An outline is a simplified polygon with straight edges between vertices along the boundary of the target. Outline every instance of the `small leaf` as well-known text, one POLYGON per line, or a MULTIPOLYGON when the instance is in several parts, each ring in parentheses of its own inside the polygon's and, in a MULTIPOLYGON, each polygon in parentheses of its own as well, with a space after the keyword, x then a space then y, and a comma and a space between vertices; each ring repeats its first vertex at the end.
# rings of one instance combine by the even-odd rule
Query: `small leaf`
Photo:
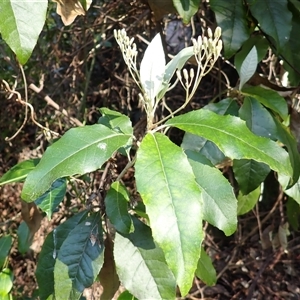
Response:
POLYGON ((265 179, 270 172, 270 169, 268 165, 252 160, 243 159, 239 160, 233 160, 233 171, 236 179, 239 185, 239 189, 245 196, 257 188, 265 179))
POLYGON ((0 273, 0 299, 2 300, 9 299, 7 300, 11 299, 11 296, 8 296, 11 290, 13 286, 13 272, 8 268, 4 268, 0 273), (7 295, 8 297, 6 298, 7 295))
POLYGON ((118 300, 139 300, 133 296, 130 292, 126 291, 125 291, 119 295, 118 300))
POLYGON ((243 195, 240 191, 237 198, 238 200, 238 204, 237 213, 238 215, 242 215, 250 211, 254 207, 258 200, 260 196, 261 192, 261 187, 259 186, 258 188, 249 193, 245 195, 243 195))
POLYGON ((173 3, 177 11, 182 19, 184 24, 188 24, 191 20, 192 16, 197 12, 200 4, 200 0, 173 0, 173 3))
POLYGON ((190 112, 183 115, 177 116, 172 119, 167 121, 165 124, 177 127, 188 132, 202 136, 214 142, 227 157, 233 159, 252 159, 269 165, 273 170, 291 177, 293 173, 288 157, 288 153, 276 143, 268 139, 254 135, 247 127, 244 121, 238 118, 229 115, 225 116, 218 115, 208 110, 199 110, 190 112))
POLYGON ((95 125, 80 127, 71 129, 59 140, 49 147, 47 149, 40 162, 37 166, 27 177, 21 195, 24 200, 29 202, 34 200, 47 191, 56 179, 77 174, 83 174, 91 172, 101 167, 112 155, 116 151, 121 147, 126 145, 132 135, 126 135, 122 133, 118 133, 100 124, 95 125))
POLYGON ((121 183, 117 181, 112 184, 106 195, 105 200, 106 212, 108 217, 118 232, 126 234, 130 232, 132 224, 131 219, 128 212, 128 208, 129 196, 125 186, 121 184, 121 183))
POLYGON ((157 133, 148 133, 142 141, 137 154, 137 160, 135 165, 136 171, 136 178, 137 188, 145 204, 147 213, 148 213, 154 238, 158 243, 164 252, 168 265, 173 272, 183 295, 187 294, 192 284, 193 276, 200 253, 200 246, 203 238, 202 227, 202 201, 201 192, 195 180, 193 171, 182 149, 174 144, 164 135, 157 133), (194 220, 188 223, 187 220, 194 220))
POLYGON ((163 252, 160 248, 155 245, 151 233, 151 229, 140 221, 134 218, 134 222, 135 232, 128 235, 123 236, 116 232, 114 248, 114 255, 118 274, 122 283, 127 290, 138 299, 175 299, 176 282, 172 273, 168 268, 163 252))
POLYGON ((223 115, 227 115, 238 116, 239 106, 236 100, 232 98, 225 98, 227 99, 222 99, 220 102, 216 103, 210 103, 202 108, 205 109, 206 109, 216 113, 216 114, 223 115))
POLYGON ((27 1, 0 0, 0 31, 3 39, 15 53, 20 63, 25 64, 31 55, 45 22, 48 3, 48 0, 40 0, 35 2, 27 1))
POLYGON ((203 205, 203 219, 207 221, 221 230, 228 236, 235 232, 237 223, 237 217, 236 213, 237 209, 237 201, 234 194, 233 189, 226 178, 222 174, 219 170, 211 166, 203 156, 198 153, 188 150, 186 152, 189 162, 192 167, 196 180, 202 191, 203 205))
POLYGON ((19 226, 17 231, 18 239, 18 251, 23 255, 28 252, 30 245, 30 231, 27 225, 24 221, 22 221, 19 226))
POLYGON ((62 244, 65 240, 70 232, 85 218, 89 211, 83 211, 68 219, 63 223, 61 224, 51 232, 48 235, 43 245, 41 252, 39 256, 36 273, 36 277, 38 282, 39 290, 39 295, 40 299, 48 299, 48 297, 54 293, 54 269, 55 261, 57 257, 59 251, 62 244))
POLYGON ((290 188, 284 190, 285 194, 286 194, 296 201, 300 206, 300 180, 298 180, 295 185, 294 185, 290 188))
POLYGON ((203 247, 201 247, 201 255, 199 260, 198 261, 197 269, 196 270, 195 275, 205 283, 206 285, 211 286, 215 285, 217 281, 217 278, 216 271, 212 263, 212 259, 208 256, 203 247))
POLYGON ((43 211, 47 214, 49 221, 51 218, 52 214, 57 207, 64 198, 66 191, 67 187, 65 179, 57 179, 52 185, 50 189, 43 195, 41 196, 36 200, 35 199, 35 204, 43 211))
POLYGON ((289 10, 287 5, 289 1, 285 0, 266 0, 262 1, 252 0, 247 0, 249 9, 254 17, 258 22, 262 31, 269 35, 275 40, 277 49, 280 51, 287 42, 289 40, 291 29, 292 14, 289 10))
POLYGON ((32 159, 21 162, 14 166, 0 178, 0 186, 6 184, 15 182, 19 182, 25 180, 28 174, 31 170, 33 170, 40 160, 41 159, 32 159))
POLYGON ((86 11, 90 6, 92 2, 91 0, 86 0, 86 7, 83 7, 81 1, 77 0, 54 0, 52 1, 57 2, 57 14, 61 16, 63 23, 67 26, 73 23, 73 22, 78 15, 85 15, 86 11))
POLYGON ((69 295, 73 293, 78 294, 82 293, 84 289, 92 285, 96 278, 103 264, 104 256, 104 246, 102 240, 102 234, 101 219, 99 213, 97 213, 90 216, 76 226, 68 235, 60 247, 54 269, 55 291, 55 298, 58 300, 65 300, 67 295, 69 295))
POLYGON ((11 248, 12 242, 12 236, 10 235, 5 235, 0 238, 0 268, 2 268, 3 267, 6 260, 9 252, 11 248))
POLYGON ((235 54, 239 50, 242 45, 249 37, 249 31, 247 23, 247 15, 246 8, 242 0, 233 0, 229 1, 219 0, 210 0, 210 5, 215 14, 218 25, 222 30, 222 39, 224 44, 225 56, 228 58, 235 54))
POLYGON ((290 197, 288 197, 288 200, 286 204, 286 211, 288 222, 295 231, 298 231, 299 227, 300 215, 300 205, 295 200, 290 197))
POLYGON ((165 56, 163 48, 160 34, 158 33, 151 42, 147 48, 141 63, 140 70, 140 78, 142 86, 149 100, 151 100, 152 105, 154 105, 154 100, 160 91, 161 85, 163 81, 165 70, 165 56))
POLYGON ((280 117, 284 120, 286 120, 288 115, 288 109, 287 104, 284 98, 281 96, 275 91, 263 88, 259 86, 253 86, 249 87, 245 87, 242 89, 242 93, 246 96, 251 96, 265 106, 269 108, 280 115, 280 117))
POLYGON ((239 89, 240 91, 244 85, 254 74, 256 70, 258 62, 257 51, 255 46, 253 46, 253 47, 248 54, 244 60, 242 64, 240 69, 237 70, 240 76, 240 80, 239 89))

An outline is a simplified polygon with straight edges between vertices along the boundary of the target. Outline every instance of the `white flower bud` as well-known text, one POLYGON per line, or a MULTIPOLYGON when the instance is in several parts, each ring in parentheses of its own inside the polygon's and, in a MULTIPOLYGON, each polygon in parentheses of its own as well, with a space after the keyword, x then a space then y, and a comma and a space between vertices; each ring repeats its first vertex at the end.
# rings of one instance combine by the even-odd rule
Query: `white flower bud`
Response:
POLYGON ((212 38, 213 36, 211 28, 208 28, 207 30, 207 34, 209 38, 212 38))

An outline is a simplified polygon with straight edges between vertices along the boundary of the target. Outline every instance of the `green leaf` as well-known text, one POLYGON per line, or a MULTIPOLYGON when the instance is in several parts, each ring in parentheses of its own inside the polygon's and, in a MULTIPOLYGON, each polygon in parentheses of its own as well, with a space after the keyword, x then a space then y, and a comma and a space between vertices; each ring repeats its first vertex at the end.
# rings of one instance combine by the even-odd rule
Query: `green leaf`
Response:
POLYGON ((15 53, 21 64, 25 64, 29 58, 35 46, 45 22, 48 3, 48 0, 40 0, 36 2, 27 1, 0 0, 0 30, 2 37, 9 46, 15 53))
POLYGON ((214 143, 202 137, 186 132, 183 139, 181 146, 184 150, 190 150, 198 152, 210 160, 210 162, 214 165, 216 165, 220 163, 225 160, 225 156, 214 143))
POLYGON ((12 298, 10 297, 5 298, 5 296, 7 296, 11 290, 13 286, 13 272, 8 268, 4 268, 0 273, 0 300, 8 299, 12 298))
POLYGON ((107 216, 118 232, 126 234, 130 232, 132 225, 130 216, 128 212, 128 208, 129 196, 125 186, 118 181, 113 183, 107 193, 105 200, 105 204, 107 216))
POLYGON ((162 44, 160 33, 158 33, 153 39, 149 45, 146 50, 143 58, 141 62, 140 71, 140 79, 143 89, 151 103, 154 105, 154 100, 160 91, 161 85, 163 81, 165 70, 165 55, 162 44))
POLYGON ((254 207, 258 200, 260 196, 261 192, 261 188, 259 185, 259 187, 248 194, 244 195, 240 192, 239 191, 238 198, 238 204, 237 213, 238 215, 242 215, 250 211, 254 207))
POLYGON ((174 126, 186 131, 206 138, 214 142, 226 156, 232 159, 251 159, 268 164, 273 170, 291 177, 293 173, 287 152, 274 142, 268 139, 254 135, 247 127, 244 121, 238 118, 229 115, 225 116, 218 115, 208 110, 196 110, 176 117, 166 122, 166 125, 174 126))
POLYGON ((197 12, 200 4, 200 0, 173 0, 173 2, 174 6, 182 19, 184 24, 188 24, 191 20, 192 16, 197 12))
POLYGON ((203 247, 201 247, 201 256, 198 262, 197 268, 195 274, 198 278, 202 280, 206 285, 211 286, 215 285, 217 281, 217 278, 216 271, 212 263, 211 259, 207 254, 203 247))
POLYGON ((300 180, 298 180, 295 185, 294 184, 291 188, 285 189, 284 190, 285 194, 286 194, 296 201, 300 206, 300 180))
POLYGON ((116 232, 114 248, 114 254, 117 270, 117 272, 122 283, 127 290, 138 299, 175 299, 176 283, 174 276, 168 268, 163 252, 160 248, 155 245, 151 233, 151 229, 140 221, 134 218, 135 232, 128 235, 123 236, 116 232))
POLYGON ((33 170, 40 160, 41 159, 32 159, 21 162, 14 166, 0 178, 0 186, 6 184, 16 182, 24 181, 30 171, 33 170))
POLYGON ((112 155, 116 151, 121 147, 125 146, 131 137, 129 134, 118 133, 100 124, 81 127, 71 129, 59 140, 49 147, 47 149, 40 162, 34 170, 28 175, 23 188, 21 196, 24 200, 29 202, 34 200, 48 190, 52 184, 56 179, 77 174, 81 175, 95 170, 101 167, 112 155))
POLYGON ((236 100, 232 98, 226 98, 217 103, 211 103, 203 107, 203 109, 206 109, 216 113, 216 114, 223 115, 227 115, 238 116, 239 106, 236 100))
POLYGON ((70 232, 87 216, 88 211, 83 211, 68 219, 63 223, 61 224, 51 232, 48 235, 43 245, 39 258, 37 266, 36 275, 37 280, 39 288, 39 295, 40 299, 48 299, 48 297, 54 293, 54 269, 55 261, 57 257, 59 251, 62 244, 65 240, 70 232))
POLYGON ((9 252, 11 248, 12 243, 12 239, 11 235, 5 235, 0 238, 0 268, 2 268, 3 267, 6 260, 9 252))
POLYGON ((256 70, 258 62, 257 51, 255 46, 253 46, 253 47, 245 58, 242 64, 240 69, 237 69, 238 72, 240 76, 240 80, 239 89, 240 91, 244 85, 254 74, 256 70))
POLYGON ((239 189, 245 196, 254 190, 265 180, 266 176, 270 173, 270 169, 268 165, 252 160, 243 159, 239 160, 233 160, 233 171, 236 179, 239 185, 239 189))
POLYGON ((219 170, 211 166, 210 162, 200 154, 189 150, 186 151, 189 162, 192 167, 196 180, 202 191, 203 205, 203 219, 223 231, 226 235, 230 235, 235 232, 237 223, 237 202, 232 187, 228 181, 219 170))
POLYGON ((239 111, 240 118, 244 120, 249 129, 256 135, 272 139, 273 140, 277 140, 277 129, 273 117, 268 110, 259 103, 256 99, 252 97, 246 96, 243 104, 239 111))
POLYGON ((246 96, 251 96, 265 106, 269 108, 280 115, 280 117, 285 121, 288 115, 288 107, 286 102, 284 98, 281 96, 275 91, 263 88, 259 86, 252 86, 250 87, 245 87, 242 89, 242 93, 246 96))
POLYGON ((83 292, 84 288, 91 286, 95 280, 103 264, 104 246, 102 240, 102 231, 100 214, 97 213, 90 216, 80 223, 75 226, 64 241, 60 247, 54 269, 55 293, 56 300, 60 299, 65 300, 66 296, 74 293, 77 295, 83 292))
POLYGON ((23 254, 27 253, 30 247, 30 238, 29 240, 30 235, 30 231, 27 225, 24 221, 22 221, 19 226, 17 231, 18 239, 18 250, 21 254, 25 255, 23 254))
POLYGON ((131 294, 127 291, 125 291, 119 295, 118 300, 139 300, 136 298, 131 294))
POLYGON ((246 8, 243 3, 243 0, 233 0, 229 1, 219 0, 210 0, 210 5, 215 14, 218 25, 222 30, 222 37, 224 45, 225 55, 228 58, 235 54, 239 50, 242 45, 249 37, 249 31, 247 21, 247 15, 246 8))
POLYGON ((122 114, 119 112, 111 110, 107 108, 104 107, 99 109, 102 115, 98 120, 98 124, 102 124, 109 128, 118 132, 121 132, 125 134, 131 135, 133 134, 133 130, 130 119, 126 116, 122 114))
POLYGON ((66 191, 67 187, 65 179, 57 179, 52 185, 51 187, 45 194, 41 196, 36 200, 35 199, 35 204, 43 211, 47 214, 49 221, 51 218, 52 214, 57 207, 64 198, 66 191))
POLYGON ((288 40, 289 40, 291 29, 292 14, 289 10, 287 5, 289 1, 285 0, 266 0, 262 1, 252 0, 247 0, 249 9, 250 9, 251 13, 258 22, 260 27, 266 34, 270 36, 274 39, 276 44, 277 50, 281 50, 288 40))
POLYGON ((300 205, 293 199, 289 197, 287 202, 286 205, 286 211, 288 222, 296 232, 299 228, 300 214, 300 205))
POLYGON ((171 142, 165 135, 148 133, 143 140, 138 151, 136 165, 135 163, 137 189, 141 196, 145 204, 149 217, 154 238, 165 253, 167 263, 174 274, 181 291, 183 295, 187 294, 191 286, 198 259, 200 255, 200 246, 203 238, 202 227, 202 201, 201 192, 195 180, 193 171, 182 149, 171 142), (188 223, 187 220, 194 220, 188 223))

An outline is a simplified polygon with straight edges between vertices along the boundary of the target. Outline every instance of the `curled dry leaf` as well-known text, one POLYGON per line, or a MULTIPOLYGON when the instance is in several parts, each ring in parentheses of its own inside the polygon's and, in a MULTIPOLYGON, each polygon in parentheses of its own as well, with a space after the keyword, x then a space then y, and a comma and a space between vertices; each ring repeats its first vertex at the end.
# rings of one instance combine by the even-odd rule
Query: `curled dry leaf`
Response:
POLYGON ((87 10, 88 10, 91 4, 92 0, 86 0, 86 7, 84 8, 79 0, 54 0, 52 1, 57 2, 57 12, 61 17, 63 22, 66 26, 71 24, 75 19, 78 15, 85 15, 86 11, 87 10))

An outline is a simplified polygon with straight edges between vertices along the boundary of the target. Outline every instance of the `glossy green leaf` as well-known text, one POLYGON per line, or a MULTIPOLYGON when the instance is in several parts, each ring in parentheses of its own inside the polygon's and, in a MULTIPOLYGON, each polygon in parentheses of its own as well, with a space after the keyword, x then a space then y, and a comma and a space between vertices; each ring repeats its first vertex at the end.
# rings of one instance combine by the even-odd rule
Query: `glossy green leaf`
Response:
POLYGON ((7 258, 9 252, 11 248, 12 243, 12 239, 11 235, 5 235, 0 238, 0 268, 2 268, 7 258))
POLYGON ((286 119, 288 115, 288 109, 287 104, 284 98, 281 96, 275 91, 263 88, 264 87, 256 86, 250 86, 252 87, 247 87, 243 88, 242 93, 246 96, 251 96, 265 106, 269 108, 280 115, 283 120, 287 120, 286 119))
POLYGON ((184 150, 190 150, 198 152, 207 158, 214 165, 216 165, 222 162, 225 158, 225 156, 214 143, 202 137, 186 132, 183 139, 181 146, 184 150))
POLYGON ((176 282, 173 274, 168 268, 163 252, 160 248, 155 245, 151 233, 151 229, 140 221, 134 218, 135 232, 124 236, 116 233, 114 248, 114 254, 117 270, 117 272, 122 283, 127 290, 138 299, 175 299, 176 287, 176 282))
POLYGON ((148 133, 143 140, 138 151, 136 165, 135 163, 137 189, 141 196, 145 204, 147 213, 148 213, 154 238, 162 249, 166 257, 166 261, 174 274, 181 291, 182 295, 187 294, 192 284, 193 276, 200 253, 200 246, 203 238, 202 227, 202 201, 201 192, 197 184, 191 167, 182 149, 174 144, 164 135, 157 133, 148 133), (187 220, 193 220, 188 223, 187 220))
POLYGON ((243 159, 239 160, 233 160, 233 171, 236 179, 239 185, 239 189, 245 196, 254 190, 265 180, 266 176, 270 173, 270 169, 268 165, 252 160, 243 159))
POLYGON ((211 286, 215 285, 217 281, 217 275, 211 259, 206 252, 202 246, 201 249, 201 256, 198 262, 197 268, 195 274, 198 278, 202 280, 206 285, 211 286))
POLYGON ((202 108, 205 109, 215 112, 216 114, 223 115, 227 115, 238 116, 239 106, 236 100, 232 98, 227 98, 222 100, 217 103, 210 103, 202 108))
POLYGON ((198 10, 200 4, 200 0, 173 0, 173 2, 174 6, 182 19, 184 24, 188 24, 193 16, 198 10))
POLYGON ((252 0, 247 0, 249 9, 250 9, 251 13, 258 22, 260 27, 264 33, 270 36, 274 39, 276 44, 277 50, 281 50, 288 40, 289 40, 291 29, 292 14, 288 8, 288 0, 266 0, 262 1, 252 0))
POLYGON ((238 195, 237 200, 238 198, 238 204, 237 213, 238 215, 242 215, 250 211, 255 205, 259 199, 261 192, 261 188, 260 186, 251 192, 245 195, 244 195, 240 192, 238 195))
POLYGON ((25 180, 28 174, 31 170, 33 170, 40 160, 41 159, 32 159, 21 162, 14 166, 0 178, 0 186, 6 184, 15 182, 19 182, 25 180))
POLYGON ((240 76, 240 79, 239 90, 241 90, 245 83, 253 76, 255 72, 257 67, 258 61, 257 51, 255 46, 253 46, 253 47, 247 55, 244 60, 242 64, 241 63, 241 68, 237 70, 240 76))
POLYGON ((18 251, 23 255, 27 253, 30 247, 30 231, 27 225, 24 221, 22 221, 19 226, 17 231, 18 239, 18 251))
POLYGON ((113 183, 107 193, 105 200, 106 213, 110 221, 114 226, 118 232, 126 234, 130 232, 132 225, 130 216, 128 212, 128 208, 129 196, 125 186, 118 181, 113 183))
POLYGON ((50 189, 43 195, 38 198, 35 202, 35 203, 40 209, 46 213, 49 219, 51 219, 52 214, 57 207, 64 198, 66 191, 67 187, 65 179, 57 179, 52 185, 50 189))
POLYGON ((4 268, 0 273, 0 298, 1 300, 10 299, 10 297, 5 298, 9 293, 11 290, 13 286, 13 272, 8 268, 4 268))
POLYGON ((130 292, 126 291, 123 292, 119 295, 118 300, 139 300, 133 296, 130 292))
POLYGON ((126 116, 116 111, 111 110, 107 108, 104 107, 99 109, 102 115, 98 120, 98 124, 102 124, 109 128, 114 130, 118 132, 121 132, 125 134, 131 135, 133 134, 133 130, 130 119, 126 116))
POLYGON ((80 295, 84 289, 92 285, 101 269, 104 259, 104 246, 102 240, 102 231, 100 214, 96 213, 88 217, 83 221, 75 226, 63 242, 59 250, 54 269, 55 293, 56 300, 65 300, 67 295, 73 294, 80 295))
POLYGON ((273 140, 277 140, 277 130, 275 122, 273 117, 267 109, 259 103, 256 99, 252 97, 246 96, 243 104, 239 111, 239 117, 245 121, 248 128, 256 135, 272 139, 273 140))
POLYGON ((59 251, 62 244, 65 240, 70 232, 86 217, 88 211, 83 211, 68 219, 63 223, 61 224, 51 232, 48 235, 42 247, 41 253, 39 255, 38 263, 37 265, 36 276, 39 288, 39 296, 41 300, 48 299, 48 297, 54 293, 54 269, 55 261, 57 257, 59 251))
POLYGON ((158 33, 153 39, 149 45, 146 50, 143 58, 141 62, 140 71, 140 79, 143 89, 147 96, 150 101, 154 104, 154 99, 158 94, 160 90, 163 81, 165 70, 165 66, 166 62, 165 59, 165 55, 162 44, 160 33, 158 33))
POLYGON ((202 191, 203 205, 203 219, 223 231, 226 235, 230 235, 235 232, 237 224, 237 201, 231 185, 218 169, 214 168, 207 159, 200 154, 189 150, 186 151, 189 162, 192 167, 196 180, 202 191))
POLYGON ((276 143, 268 139, 254 135, 247 127, 244 121, 238 118, 229 115, 225 116, 218 115, 208 110, 202 110, 193 111, 176 117, 166 122, 167 125, 174 126, 186 131, 206 138, 214 142, 227 157, 233 159, 251 159, 268 164, 271 169, 291 177, 293 173, 288 157, 288 153, 276 143))
POLYGON ((37 166, 27 177, 21 195, 24 200, 29 202, 34 200, 47 191, 56 179, 77 174, 83 174, 94 171, 102 166, 112 155, 116 151, 121 147, 125 146, 131 137, 131 135, 116 132, 101 124, 81 127, 71 129, 59 140, 49 147, 47 149, 40 162, 37 166))
POLYGON ((3 39, 15 53, 21 64, 25 64, 29 58, 35 46, 45 22, 48 4, 48 0, 40 0, 35 2, 27 1, 0 0, 0 32, 3 39))
POLYGON ((235 54, 239 50, 242 45, 249 37, 249 31, 247 21, 246 8, 244 5, 243 0, 233 0, 229 1, 219 0, 210 0, 210 5, 215 14, 218 26, 220 26, 222 30, 222 38, 224 45, 225 56, 228 58, 235 54))

